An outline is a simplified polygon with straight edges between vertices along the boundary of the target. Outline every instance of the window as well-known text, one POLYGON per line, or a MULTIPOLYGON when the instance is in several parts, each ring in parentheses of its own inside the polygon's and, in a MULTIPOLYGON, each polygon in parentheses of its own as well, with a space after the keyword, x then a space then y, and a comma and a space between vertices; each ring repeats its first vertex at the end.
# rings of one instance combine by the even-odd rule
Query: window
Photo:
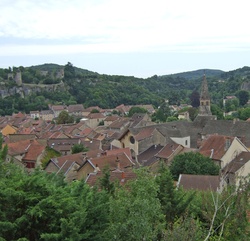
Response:
POLYGON ((133 144, 135 143, 135 140, 133 136, 130 136, 130 143, 133 144))
POLYGON ((185 140, 185 144, 187 147, 188 143, 188 140, 185 140))

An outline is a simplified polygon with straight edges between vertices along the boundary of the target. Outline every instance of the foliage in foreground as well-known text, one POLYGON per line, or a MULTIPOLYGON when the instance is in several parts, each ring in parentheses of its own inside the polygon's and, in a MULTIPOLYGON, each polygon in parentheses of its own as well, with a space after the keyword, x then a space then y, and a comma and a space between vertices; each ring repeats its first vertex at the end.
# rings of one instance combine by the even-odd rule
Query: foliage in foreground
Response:
MULTIPOLYGON (((77 181, 70 183, 65 183, 62 177, 50 174, 37 170, 28 174, 12 163, 5 163, 0 161, 0 234, 1 240, 93 240, 165 240, 247 240, 246 230, 247 226, 246 211, 249 196, 249 188, 235 196, 234 190, 226 190, 221 194, 216 193, 188 192, 175 188, 170 172, 165 166, 161 168, 157 177, 153 175, 146 169, 137 170, 137 179, 124 186, 113 185, 112 193, 103 184, 102 187, 91 188, 82 181, 77 181)), ((102 178, 109 178, 108 174, 102 178)), ((101 183, 112 183, 105 181, 101 183)))

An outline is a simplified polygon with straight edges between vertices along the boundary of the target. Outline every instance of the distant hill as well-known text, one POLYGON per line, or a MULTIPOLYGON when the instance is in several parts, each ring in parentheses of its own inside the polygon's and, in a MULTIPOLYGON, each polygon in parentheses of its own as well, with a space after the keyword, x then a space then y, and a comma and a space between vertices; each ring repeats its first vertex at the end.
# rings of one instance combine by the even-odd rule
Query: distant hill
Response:
POLYGON ((96 72, 76 67, 69 63, 65 65, 61 65, 50 63, 27 67, 13 67, 13 69, 0 69, 0 94, 2 98, 0 101, 0 114, 11 114, 18 111, 23 111, 27 113, 32 110, 40 110, 48 108, 48 103, 53 104, 58 104, 63 103, 67 105, 74 104, 82 104, 86 107, 93 106, 98 106, 102 108, 113 108, 119 105, 151 104, 157 107, 167 100, 170 105, 190 104, 190 95, 195 89, 199 92, 204 73, 206 74, 210 96, 213 104, 219 105, 224 96, 229 95, 236 95, 240 89, 249 90, 250 82, 250 67, 245 67, 226 72, 221 70, 209 69, 202 69, 180 73, 159 76, 155 75, 146 79, 129 76, 100 74, 96 72), (16 81, 17 73, 21 78, 21 83, 16 81))
POLYGON ((219 77, 225 72, 221 70, 207 69, 201 69, 197 70, 191 71, 179 73, 168 75, 168 76, 184 78, 190 80, 198 79, 205 74, 208 77, 219 77))

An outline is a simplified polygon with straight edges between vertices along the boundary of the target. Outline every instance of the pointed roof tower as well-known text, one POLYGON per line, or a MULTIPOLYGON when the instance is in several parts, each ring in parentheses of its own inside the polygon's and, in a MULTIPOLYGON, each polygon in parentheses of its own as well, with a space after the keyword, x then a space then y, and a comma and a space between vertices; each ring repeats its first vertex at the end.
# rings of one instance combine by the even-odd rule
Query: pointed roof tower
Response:
POLYGON ((212 115, 210 107, 210 97, 209 95, 207 82, 205 72, 204 74, 201 89, 200 97, 200 101, 199 114, 197 115, 206 116, 210 116, 212 115))

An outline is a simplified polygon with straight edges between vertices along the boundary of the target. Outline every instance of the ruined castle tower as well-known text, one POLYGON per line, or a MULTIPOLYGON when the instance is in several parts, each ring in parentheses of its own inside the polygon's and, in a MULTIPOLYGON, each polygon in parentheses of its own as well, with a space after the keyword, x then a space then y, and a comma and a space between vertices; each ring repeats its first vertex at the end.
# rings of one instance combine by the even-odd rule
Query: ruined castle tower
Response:
POLYGON ((20 70, 19 70, 16 72, 15 79, 16 84, 20 86, 21 84, 22 86, 22 75, 20 70))
POLYGON ((200 101, 199 114, 197 115, 204 116, 210 116, 212 115, 210 107, 210 98, 208 90, 207 82, 205 74, 204 74, 201 88, 200 97, 200 101))

